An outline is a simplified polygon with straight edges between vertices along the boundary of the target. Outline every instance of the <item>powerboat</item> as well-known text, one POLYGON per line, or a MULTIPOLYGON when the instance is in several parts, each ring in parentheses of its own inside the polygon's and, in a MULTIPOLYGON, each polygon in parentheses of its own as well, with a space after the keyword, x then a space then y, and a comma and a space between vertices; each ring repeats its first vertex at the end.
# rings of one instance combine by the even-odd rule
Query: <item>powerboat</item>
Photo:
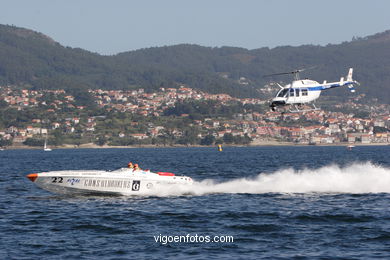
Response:
POLYGON ((155 173, 148 170, 134 170, 130 168, 122 168, 112 171, 88 170, 80 170, 54 171, 28 174, 27 177, 29 179, 41 188, 54 193, 76 195, 96 195, 100 194, 115 195, 152 195, 160 191, 174 188, 183 185, 190 185, 194 182, 190 177, 184 176, 178 176, 169 172, 159 172, 155 173))

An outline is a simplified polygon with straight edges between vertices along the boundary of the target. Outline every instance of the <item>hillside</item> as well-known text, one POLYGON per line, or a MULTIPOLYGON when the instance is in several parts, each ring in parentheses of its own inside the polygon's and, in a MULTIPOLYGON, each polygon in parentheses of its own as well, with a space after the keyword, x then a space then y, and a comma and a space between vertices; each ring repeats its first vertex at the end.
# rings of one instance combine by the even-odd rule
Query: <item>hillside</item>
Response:
MULTIPOLYGON (((302 73, 301 77, 309 77, 318 81, 327 80, 337 80, 347 72, 348 67, 355 67, 355 78, 362 84, 358 91, 387 103, 390 99, 390 31, 339 44, 323 46, 305 45, 297 47, 285 46, 271 49, 263 48, 251 50, 231 47, 212 48, 186 44, 137 50, 110 56, 105 56, 76 48, 64 47, 47 36, 30 30, 11 26, 0 25, 0 85, 11 84, 26 84, 38 89, 55 88, 90 88, 125 89, 142 87, 149 91, 162 87, 172 87, 183 84, 212 93, 228 93, 234 96, 255 96, 262 97, 262 92, 258 91, 270 80, 262 77, 266 74, 281 72, 304 67, 316 66, 318 68, 302 73), (246 79, 239 81, 242 76, 246 79)), ((344 89, 333 91, 329 94, 342 96, 348 92, 344 89)), ((276 80, 288 81, 289 77, 283 77, 276 80)))

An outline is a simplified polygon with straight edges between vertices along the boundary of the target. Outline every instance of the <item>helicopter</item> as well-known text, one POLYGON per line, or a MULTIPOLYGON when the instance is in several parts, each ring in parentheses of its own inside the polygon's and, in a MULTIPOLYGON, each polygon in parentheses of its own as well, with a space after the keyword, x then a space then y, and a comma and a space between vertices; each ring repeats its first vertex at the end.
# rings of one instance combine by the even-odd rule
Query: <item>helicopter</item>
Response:
POLYGON ((354 84, 360 85, 360 83, 352 79, 353 68, 349 68, 349 70, 345 81, 343 76, 339 79, 341 80, 337 82, 329 82, 328 84, 326 80, 321 84, 316 81, 308 79, 300 79, 299 73, 308 69, 300 69, 289 72, 278 73, 274 74, 266 75, 263 77, 291 74, 294 76, 294 80, 289 84, 282 86, 278 83, 276 83, 280 89, 270 103, 270 107, 272 111, 276 111, 277 107, 287 106, 289 105, 294 106, 295 110, 290 110, 290 112, 303 112, 307 111, 320 110, 312 102, 320 97, 321 91, 326 90, 333 88, 347 86, 351 92, 355 92, 354 84), (301 109, 304 104, 312 103, 313 108, 309 109, 301 109))

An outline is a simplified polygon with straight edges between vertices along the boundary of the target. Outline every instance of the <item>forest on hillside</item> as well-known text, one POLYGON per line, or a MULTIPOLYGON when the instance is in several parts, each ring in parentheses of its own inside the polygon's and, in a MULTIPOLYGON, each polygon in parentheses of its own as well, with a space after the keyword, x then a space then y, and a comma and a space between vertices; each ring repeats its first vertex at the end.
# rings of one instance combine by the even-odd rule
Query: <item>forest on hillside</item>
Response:
MULTIPOLYGON (((297 47, 285 46, 273 48, 262 48, 251 50, 233 47, 212 48, 188 44, 141 49, 110 56, 101 55, 77 48, 64 47, 47 36, 27 29, 0 24, 0 85, 16 85, 39 89, 86 89, 91 88, 114 89, 137 89, 141 87, 148 91, 152 91, 162 87, 176 87, 184 85, 211 93, 225 93, 239 97, 265 97, 261 89, 272 80, 288 82, 290 77, 264 78, 263 75, 316 66, 314 69, 303 72, 301 77, 309 77, 320 82, 324 80, 333 81, 345 75, 349 67, 354 67, 355 71, 354 78, 361 83, 357 93, 364 93, 385 103, 389 103, 390 97, 390 31, 338 44, 323 46, 306 45, 297 47)), ((349 94, 346 89, 331 90, 331 95, 342 96, 349 94)))

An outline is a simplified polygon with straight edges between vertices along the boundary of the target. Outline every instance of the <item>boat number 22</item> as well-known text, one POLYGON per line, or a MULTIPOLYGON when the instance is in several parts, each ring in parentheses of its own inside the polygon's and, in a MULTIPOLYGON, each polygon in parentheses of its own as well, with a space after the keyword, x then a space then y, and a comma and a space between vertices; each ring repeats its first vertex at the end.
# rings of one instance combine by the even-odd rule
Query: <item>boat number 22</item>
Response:
POLYGON ((52 177, 52 183, 63 183, 63 177, 52 177))

